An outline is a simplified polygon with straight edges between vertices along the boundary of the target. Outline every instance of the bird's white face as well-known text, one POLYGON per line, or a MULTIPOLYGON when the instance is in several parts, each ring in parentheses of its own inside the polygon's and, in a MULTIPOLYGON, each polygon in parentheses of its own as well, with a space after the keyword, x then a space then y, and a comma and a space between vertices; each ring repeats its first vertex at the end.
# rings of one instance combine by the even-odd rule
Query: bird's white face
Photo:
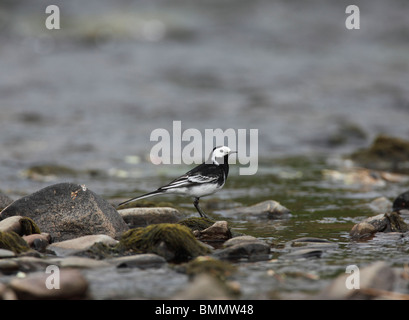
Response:
POLYGON ((219 158, 223 157, 227 155, 231 152, 231 149, 229 147, 225 146, 223 146, 216 148, 213 152, 213 157, 215 158, 219 158))
POLYGON ((213 164, 219 165, 220 163, 215 159, 220 158, 218 159, 222 158, 222 160, 225 156, 231 154, 229 153, 233 153, 229 147, 225 146, 221 146, 214 149, 211 156, 211 160, 213 164))

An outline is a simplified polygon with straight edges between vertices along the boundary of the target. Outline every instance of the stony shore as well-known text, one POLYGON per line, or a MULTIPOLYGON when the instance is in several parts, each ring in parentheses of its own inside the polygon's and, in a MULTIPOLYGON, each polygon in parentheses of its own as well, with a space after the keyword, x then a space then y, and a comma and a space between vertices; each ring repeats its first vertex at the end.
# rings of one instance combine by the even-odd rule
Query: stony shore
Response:
MULTIPOLYGON (((163 207, 115 209, 111 204, 84 186, 70 183, 60 183, 45 188, 14 202, 2 195, 3 210, 0 215, 0 299, 7 299, 178 299, 241 299, 241 287, 237 274, 257 263, 279 263, 305 259, 319 259, 328 252, 337 249, 338 244, 326 239, 306 237, 293 240, 286 244, 286 252, 273 259, 274 244, 255 237, 232 231, 227 221, 213 221, 205 218, 187 217, 174 208, 163 207), (154 287, 163 284, 159 292, 154 287)), ((397 282, 402 283, 402 276, 385 262, 376 262, 360 271, 364 287, 354 291, 345 289, 346 275, 342 275, 329 283, 325 289, 318 292, 315 298, 338 299, 407 298, 408 296, 391 292, 397 282)), ((398 212, 388 212, 369 218, 354 226, 351 231, 351 238, 360 240, 385 232, 404 238, 408 236, 408 227, 398 212)), ((225 210, 224 216, 250 214, 258 219, 291 219, 291 211, 272 199, 248 207, 225 210)), ((271 276, 277 276, 270 267, 265 272, 271 276)), ((315 277, 307 273, 302 277, 315 277)), ((384 205, 380 199, 378 205, 384 205)))

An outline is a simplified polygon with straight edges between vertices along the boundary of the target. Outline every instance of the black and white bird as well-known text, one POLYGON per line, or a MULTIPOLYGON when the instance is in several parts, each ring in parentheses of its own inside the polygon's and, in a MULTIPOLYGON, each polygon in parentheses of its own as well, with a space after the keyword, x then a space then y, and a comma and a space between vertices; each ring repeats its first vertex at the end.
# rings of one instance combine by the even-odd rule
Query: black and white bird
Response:
POLYGON ((199 198, 215 193, 223 187, 228 177, 229 169, 228 158, 230 154, 237 153, 226 146, 220 146, 214 148, 209 156, 208 160, 167 184, 152 192, 128 200, 119 204, 119 206, 135 201, 153 196, 167 194, 177 194, 194 197, 194 205, 201 217, 207 217, 199 205, 199 198))

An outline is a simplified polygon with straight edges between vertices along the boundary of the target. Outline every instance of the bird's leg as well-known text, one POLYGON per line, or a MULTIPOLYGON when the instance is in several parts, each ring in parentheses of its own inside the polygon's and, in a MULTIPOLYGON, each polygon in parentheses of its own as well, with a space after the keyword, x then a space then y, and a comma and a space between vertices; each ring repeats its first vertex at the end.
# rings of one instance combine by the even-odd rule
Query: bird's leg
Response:
POLYGON ((200 207, 199 204, 199 198, 195 198, 193 205, 194 203, 194 205, 201 217, 208 218, 207 216, 200 207))

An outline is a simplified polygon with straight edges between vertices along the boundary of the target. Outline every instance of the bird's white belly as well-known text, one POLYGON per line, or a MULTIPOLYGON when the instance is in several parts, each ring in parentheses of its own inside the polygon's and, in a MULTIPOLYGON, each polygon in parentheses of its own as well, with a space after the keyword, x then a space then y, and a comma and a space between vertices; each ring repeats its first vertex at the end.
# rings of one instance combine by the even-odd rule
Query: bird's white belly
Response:
POLYGON ((189 195, 193 197, 201 197, 209 195, 214 193, 219 190, 223 187, 223 185, 219 186, 215 184, 209 185, 211 184, 203 184, 205 185, 200 185, 188 188, 180 188, 167 191, 170 193, 182 194, 189 195))

